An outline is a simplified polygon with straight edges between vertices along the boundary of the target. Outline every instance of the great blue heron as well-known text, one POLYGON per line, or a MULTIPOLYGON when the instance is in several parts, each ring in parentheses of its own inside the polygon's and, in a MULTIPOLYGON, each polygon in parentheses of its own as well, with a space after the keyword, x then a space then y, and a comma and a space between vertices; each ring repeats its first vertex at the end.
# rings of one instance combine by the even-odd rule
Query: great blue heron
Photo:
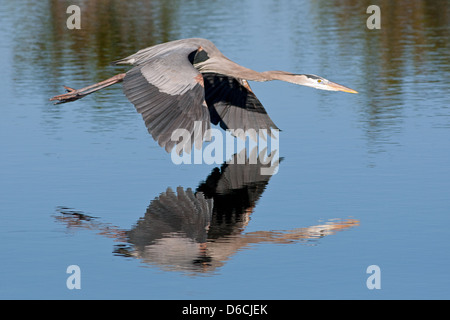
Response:
POLYGON ((125 73, 118 74, 106 80, 78 90, 64 86, 68 93, 56 96, 50 99, 62 103, 77 100, 89 94, 119 82, 123 82, 124 93, 142 115, 149 133, 169 153, 176 144, 171 138, 174 129, 185 129, 193 135, 195 121, 201 121, 201 138, 210 127, 210 122, 225 129, 241 129, 245 132, 250 128, 257 132, 262 129, 277 129, 250 87, 247 81, 264 81, 279 80, 323 90, 357 93, 356 91, 315 75, 305 74, 297 74, 281 71, 271 71, 259 72, 243 67, 225 57, 210 40, 198 38, 190 38, 164 43, 143 49, 132 55, 114 62, 113 64, 128 64, 136 66, 125 73))

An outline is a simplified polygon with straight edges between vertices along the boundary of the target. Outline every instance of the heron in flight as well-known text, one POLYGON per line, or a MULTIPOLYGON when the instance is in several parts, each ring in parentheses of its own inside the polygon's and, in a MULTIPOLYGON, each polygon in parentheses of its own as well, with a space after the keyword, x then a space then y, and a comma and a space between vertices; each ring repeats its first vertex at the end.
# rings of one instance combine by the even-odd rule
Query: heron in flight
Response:
POLYGON ((64 86, 68 93, 55 96, 50 99, 62 103, 74 101, 101 89, 123 81, 124 93, 142 116, 149 133, 169 153, 178 142, 171 139, 173 130, 185 129, 194 137, 194 124, 199 120, 201 124, 201 142, 211 123, 218 124, 224 129, 241 129, 245 132, 251 128, 256 131, 278 129, 250 87, 248 81, 264 81, 279 80, 323 90, 357 93, 356 91, 318 76, 309 74, 297 74, 281 71, 272 71, 258 72, 242 66, 226 58, 211 41, 199 38, 192 38, 168 42, 143 49, 132 55, 114 62, 114 65, 126 64, 135 66, 126 73, 118 74, 108 79, 84 88, 77 90, 64 86))

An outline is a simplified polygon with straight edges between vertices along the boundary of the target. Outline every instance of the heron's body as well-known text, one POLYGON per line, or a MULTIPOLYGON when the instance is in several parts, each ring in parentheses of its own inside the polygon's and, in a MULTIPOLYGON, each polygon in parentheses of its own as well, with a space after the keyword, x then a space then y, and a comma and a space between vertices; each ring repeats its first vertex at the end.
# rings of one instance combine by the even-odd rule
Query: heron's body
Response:
POLYGON ((247 81, 261 81, 280 80, 321 89, 356 93, 356 91, 334 83, 318 76, 310 75, 294 74, 282 71, 273 71, 259 72, 243 67, 225 57, 210 40, 198 38, 190 38, 164 43, 143 49, 128 57, 114 62, 114 64, 129 64, 135 66, 126 73, 120 74, 92 86, 77 90, 66 87, 69 93, 50 98, 61 103, 77 100, 91 93, 113 84, 123 81, 124 93, 142 115, 149 132, 160 145, 170 152, 177 142, 171 140, 172 132, 176 129, 185 129, 194 135, 194 124, 198 121, 202 123, 201 141, 205 131, 210 128, 210 122, 218 124, 225 129, 241 129, 245 132, 252 128, 257 132, 262 129, 277 129, 260 102, 251 89, 247 81))

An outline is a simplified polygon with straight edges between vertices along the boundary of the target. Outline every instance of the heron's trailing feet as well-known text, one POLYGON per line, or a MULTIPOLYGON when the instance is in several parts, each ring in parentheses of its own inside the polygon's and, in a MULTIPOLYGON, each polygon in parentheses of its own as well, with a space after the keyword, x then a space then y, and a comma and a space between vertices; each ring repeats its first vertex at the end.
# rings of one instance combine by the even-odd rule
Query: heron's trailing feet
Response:
POLYGON ((50 97, 50 101, 58 100, 55 104, 63 103, 73 101, 81 98, 85 96, 85 95, 80 93, 80 90, 77 90, 66 86, 62 86, 67 90, 68 93, 55 96, 51 98, 50 97))
POLYGON ((59 100, 54 104, 64 103, 74 101, 82 98, 89 94, 114 84, 117 83, 122 82, 124 77, 125 77, 125 73, 121 73, 123 74, 118 74, 106 80, 100 82, 81 89, 74 89, 66 86, 62 86, 67 90, 68 93, 55 96, 49 99, 50 101, 59 100))

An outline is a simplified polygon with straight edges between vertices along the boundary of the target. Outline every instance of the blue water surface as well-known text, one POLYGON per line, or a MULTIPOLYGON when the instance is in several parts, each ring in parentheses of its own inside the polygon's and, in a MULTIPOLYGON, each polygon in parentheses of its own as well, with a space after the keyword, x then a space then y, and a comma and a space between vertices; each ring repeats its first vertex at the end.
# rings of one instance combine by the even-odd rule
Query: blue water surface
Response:
POLYGON ((1 66, 0 105, 0 299, 449 299, 450 235, 450 53, 449 7, 445 1, 407 1, 398 7, 380 0, 383 21, 379 31, 366 28, 368 1, 342 1, 332 6, 326 1, 254 1, 215 2, 189 1, 103 1, 80 2, 82 30, 68 30, 66 25, 68 1, 34 1, 8 2, 0 7, 0 62, 1 66), (196 190, 221 164, 174 165, 170 156, 149 135, 141 117, 123 94, 120 83, 71 104, 54 105, 47 99, 63 92, 62 84, 77 88, 102 80, 128 69, 111 67, 108 63, 156 43, 191 37, 209 38, 228 58, 257 71, 276 70, 315 74, 358 90, 358 94, 321 91, 280 82, 250 84, 280 131, 279 154, 283 159, 275 176, 253 180, 260 190, 243 212, 217 228, 220 236, 207 240, 208 259, 197 263, 194 258, 200 242, 179 233, 167 233, 142 248, 127 241, 126 234, 142 221, 151 202, 169 189, 196 190), (81 289, 67 289, 69 265, 81 267, 81 289), (368 266, 380 266, 381 290, 367 288, 368 266))

